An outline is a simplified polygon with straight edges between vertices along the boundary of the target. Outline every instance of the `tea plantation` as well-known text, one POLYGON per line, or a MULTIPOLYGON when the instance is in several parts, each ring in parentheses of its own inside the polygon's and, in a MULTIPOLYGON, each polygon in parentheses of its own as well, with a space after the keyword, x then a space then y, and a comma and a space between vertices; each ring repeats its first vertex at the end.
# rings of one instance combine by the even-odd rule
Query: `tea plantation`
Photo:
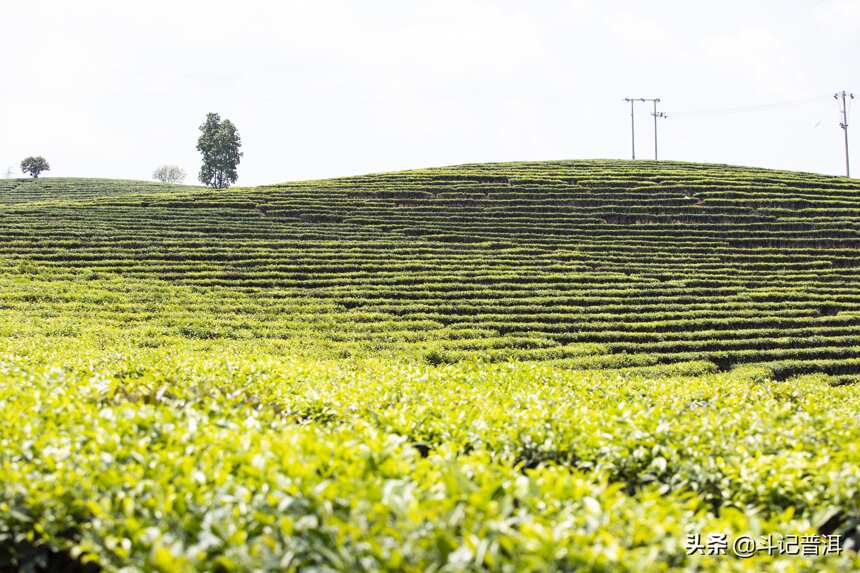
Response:
POLYGON ((0 181, 0 570, 59 571, 856 571, 860 563, 860 249, 860 181, 802 173, 671 162, 575 161, 470 165, 219 191, 127 181, 54 179, 0 181), (763 542, 795 535, 805 540, 806 556, 765 549, 742 556, 730 542, 743 534, 763 542), (725 555, 690 550, 689 535, 727 534, 725 555), (813 544, 813 536, 837 536, 838 547, 813 544))

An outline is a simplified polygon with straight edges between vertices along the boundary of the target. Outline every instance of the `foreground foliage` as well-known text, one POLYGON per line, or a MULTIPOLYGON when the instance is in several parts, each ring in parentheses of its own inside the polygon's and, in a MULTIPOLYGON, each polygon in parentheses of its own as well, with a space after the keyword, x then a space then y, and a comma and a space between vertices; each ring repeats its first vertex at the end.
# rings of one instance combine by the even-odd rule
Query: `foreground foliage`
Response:
POLYGON ((860 507, 857 467, 860 460, 860 394, 854 386, 832 387, 820 376, 773 384, 754 372, 650 380, 636 376, 578 373, 535 364, 422 366, 375 360, 333 361, 255 359, 227 349, 204 356, 179 350, 91 351, 68 356, 64 367, 56 367, 56 349, 26 358, 6 355, 0 363, 0 537, 7 548, 46 544, 113 570, 353 570, 536 571, 582 567, 592 570, 749 569, 811 570, 825 566, 847 571, 860 565, 853 554, 815 559, 761 555, 751 560, 687 555, 684 544, 687 533, 810 534, 838 513, 838 531, 851 538, 860 507))

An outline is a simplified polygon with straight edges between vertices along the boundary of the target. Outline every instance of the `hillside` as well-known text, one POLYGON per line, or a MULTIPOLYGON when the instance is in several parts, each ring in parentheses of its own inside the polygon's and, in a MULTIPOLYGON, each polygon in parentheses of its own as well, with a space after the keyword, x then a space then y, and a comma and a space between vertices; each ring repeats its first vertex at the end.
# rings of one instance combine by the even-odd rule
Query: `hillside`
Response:
POLYGON ((64 179, 0 180, 0 571, 170 572, 285 571, 529 572, 860 571, 860 416, 860 181, 818 175, 700 164, 602 161, 467 165, 218 191, 126 181, 64 179), (725 555, 708 554, 715 534, 728 538, 725 555), (731 541, 752 538, 762 549, 744 553, 731 541))
MULTIPOLYGON (((223 191, 106 181, 46 179, 0 189, 0 256, 9 263, 31 265, 53 281, 89 276, 155 279, 166 285, 213 289, 230 300, 212 333, 199 323, 197 336, 278 339, 294 327, 283 297, 307 299, 327 310, 308 318, 324 338, 349 349, 413 350, 433 362, 452 362, 474 355, 486 360, 523 359, 549 360, 572 368, 635 367, 710 361, 721 371, 746 363, 768 363, 780 378, 794 373, 821 371, 841 375, 860 373, 860 284, 856 279, 860 256, 860 184, 857 180, 711 165, 595 161, 473 165, 223 191), (265 321, 257 320, 260 294, 265 294, 265 321), (325 330, 333 320, 337 332, 325 330)), ((55 313, 67 300, 25 301, 28 314, 55 313)), ((124 320, 147 321, 152 313, 140 306, 128 308, 124 320)), ((98 310, 77 299, 73 311, 85 314, 98 310)), ((13 294, 5 312, 17 312, 13 294)), ((201 317, 192 305, 185 316, 201 317)))

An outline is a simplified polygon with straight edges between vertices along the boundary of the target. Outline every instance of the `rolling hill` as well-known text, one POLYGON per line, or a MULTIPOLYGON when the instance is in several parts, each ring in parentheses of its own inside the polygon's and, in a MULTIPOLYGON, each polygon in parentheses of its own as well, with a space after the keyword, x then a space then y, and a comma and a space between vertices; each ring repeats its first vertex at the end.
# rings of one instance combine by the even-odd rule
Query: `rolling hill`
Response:
POLYGON ((805 173, 672 162, 560 161, 467 165, 225 190, 94 179, 3 180, 0 190, 0 570, 159 571, 783 571, 857 571, 860 540, 860 391, 860 181, 805 173), (744 536, 772 543, 804 535, 805 556, 763 550, 743 555, 730 541, 744 536), (729 537, 725 556, 690 550, 690 538, 729 537))
MULTIPOLYGON (((807 371, 849 376, 860 372, 860 283, 856 280, 860 256, 860 182, 840 178, 695 164, 608 162, 554 162, 472 165, 256 188, 215 191, 125 182, 50 179, 0 186, 0 255, 7 263, 37 266, 55 281, 86 274, 180 285, 198 293, 212 288, 229 299, 211 333, 201 324, 197 335, 279 339, 296 327, 279 305, 298 297, 326 310, 299 322, 317 325, 322 337, 351 349, 415 350, 434 362, 454 362, 464 358, 548 360, 571 368, 634 367, 709 361, 722 371, 749 362, 770 365, 779 377, 807 371), (267 320, 256 321, 262 306, 267 320)), ((27 313, 54 313, 64 301, 47 300, 39 305, 27 300, 27 313)), ((144 307, 129 307, 121 321, 147 321, 152 315, 144 307)), ((183 314, 190 319, 200 314, 192 304, 183 314)), ((97 311, 76 300, 76 312, 97 311)))

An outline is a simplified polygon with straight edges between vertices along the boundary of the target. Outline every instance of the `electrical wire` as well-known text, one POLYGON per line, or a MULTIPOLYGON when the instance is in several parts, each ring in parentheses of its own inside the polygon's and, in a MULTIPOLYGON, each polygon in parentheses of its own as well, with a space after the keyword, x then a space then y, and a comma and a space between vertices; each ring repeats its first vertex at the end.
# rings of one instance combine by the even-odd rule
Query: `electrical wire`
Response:
POLYGON ((827 98, 832 98, 832 94, 818 95, 812 97, 761 104, 739 106, 724 108, 714 108, 672 111, 665 112, 671 117, 683 117, 702 116, 723 115, 764 111, 768 111, 782 108, 802 106, 811 103, 822 101, 827 98))

